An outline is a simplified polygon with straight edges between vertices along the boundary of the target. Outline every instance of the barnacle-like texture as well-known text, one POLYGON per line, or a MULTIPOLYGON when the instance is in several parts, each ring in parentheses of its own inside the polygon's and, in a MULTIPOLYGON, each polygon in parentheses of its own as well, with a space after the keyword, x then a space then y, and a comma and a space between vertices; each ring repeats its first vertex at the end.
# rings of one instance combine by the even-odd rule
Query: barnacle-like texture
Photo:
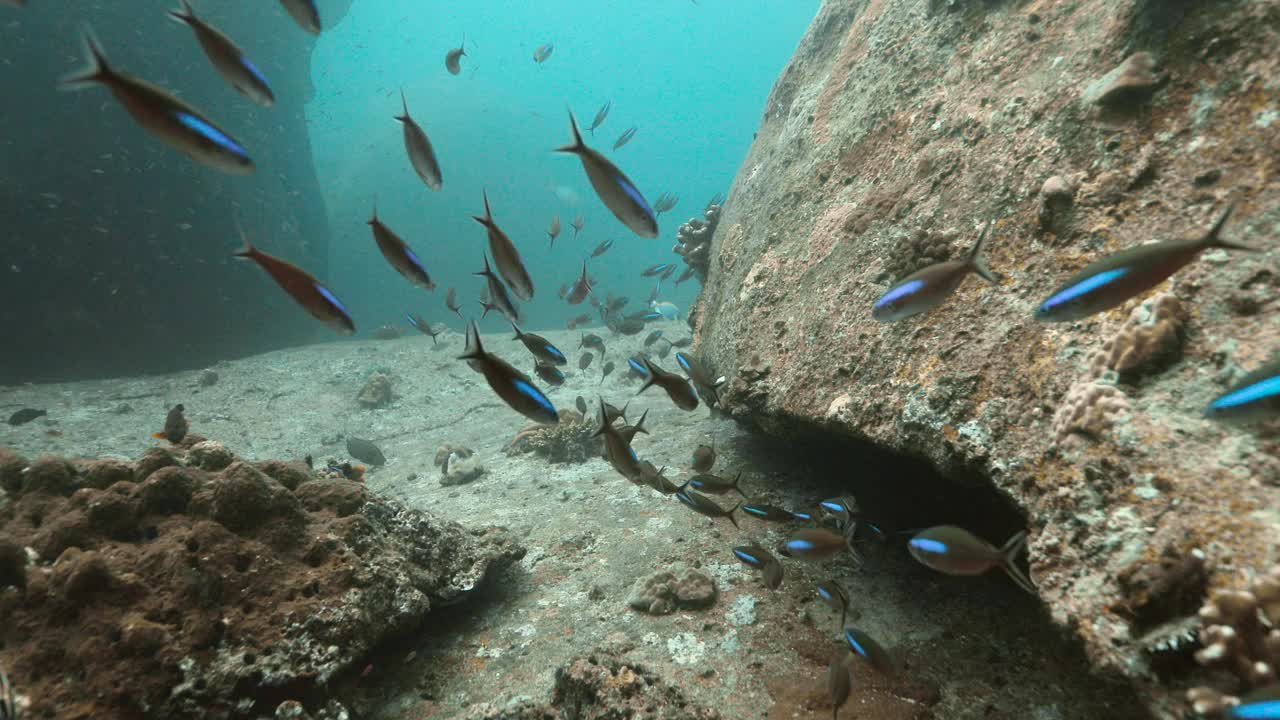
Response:
POLYGON ((587 420, 575 410, 560 410, 560 422, 553 425, 529 423, 519 431, 505 450, 510 454, 534 452, 553 463, 579 463, 599 454, 600 440, 594 437, 595 424, 587 420))
POLYGON ((392 400, 392 387, 390 377, 380 372, 374 372, 360 391, 356 399, 361 406, 368 408, 375 408, 384 406, 392 400))
POLYGON ((672 250, 682 256, 686 265, 693 266, 700 281, 705 282, 710 263, 711 241, 721 216, 722 206, 718 204, 711 204, 705 209, 703 218, 692 218, 677 229, 677 243, 672 250))
POLYGON ((1179 299, 1170 293, 1163 293, 1140 304, 1124 324, 1091 358, 1091 369, 1094 377, 1108 376, 1112 373, 1129 374, 1141 371, 1178 353, 1181 349, 1182 329, 1188 316, 1179 299))
POLYGON ((709 575, 693 569, 687 569, 679 576, 673 571, 662 571, 636 582, 628 599, 628 603, 632 608, 653 614, 669 614, 677 608, 700 609, 713 605, 717 596, 713 579, 709 575))
POLYGON ((895 244, 895 250, 886 261, 885 270, 891 277, 891 281, 896 281, 924 267, 951 259, 951 244, 958 235, 957 230, 929 231, 917 229, 910 237, 903 241, 895 244))
MULTIPOLYGON (((1257 579, 1247 591, 1218 591, 1199 611, 1201 624, 1200 639, 1204 647, 1195 654, 1196 660, 1203 665, 1226 669, 1238 678, 1241 688, 1248 690, 1275 682, 1280 661, 1280 565, 1276 565, 1265 575, 1257 579)), ((1239 700, 1236 696, 1203 686, 1188 690, 1187 699, 1197 714, 1207 717, 1220 717, 1239 700)))
POLYGON ((1073 434, 1082 434, 1095 438, 1101 437, 1118 421, 1129 413, 1130 404, 1126 395, 1114 385, 1087 379, 1072 386, 1054 416, 1053 427, 1055 442, 1060 444, 1073 434))

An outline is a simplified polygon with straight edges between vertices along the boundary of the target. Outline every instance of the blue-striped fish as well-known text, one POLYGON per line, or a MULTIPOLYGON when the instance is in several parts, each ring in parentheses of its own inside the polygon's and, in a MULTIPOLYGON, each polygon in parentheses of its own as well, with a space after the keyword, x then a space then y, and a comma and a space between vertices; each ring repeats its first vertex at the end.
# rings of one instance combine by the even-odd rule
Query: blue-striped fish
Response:
POLYGON ((472 274, 486 278, 489 302, 482 300, 481 304, 486 308, 485 313, 490 309, 496 309, 511 322, 516 323, 520 322, 520 314, 517 307, 510 297, 506 288, 496 274, 494 274, 488 262, 488 255, 484 254, 484 270, 472 274))
POLYGON ((909 553, 924 565, 945 574, 966 576, 983 574, 992 569, 999 567, 1021 588, 1032 594, 1038 594, 1030 579, 1016 564, 1018 556, 1026 548, 1026 531, 1017 533, 999 549, 964 529, 954 526, 937 526, 923 531, 912 537, 908 544, 909 553))
POLYGON ((594 130, 601 126, 607 117, 611 109, 611 100, 605 103, 597 112, 589 129, 590 133, 594 135, 594 130))
POLYGON ((638 235, 645 238, 657 238, 658 227, 655 215, 641 192, 619 168, 597 151, 585 145, 573 115, 569 112, 573 142, 557 149, 557 152, 569 153, 578 157, 596 194, 616 218, 638 235))
POLYGON ((559 423, 559 416, 553 404, 533 383, 529 377, 502 359, 484 350, 475 321, 469 323, 467 333, 467 345, 469 350, 458 358, 476 362, 479 370, 492 390, 510 407, 532 421, 547 424, 559 423))
POLYGON ((896 665, 890 653, 872 637, 864 631, 854 627, 845 627, 843 633, 844 638, 849 647, 855 654, 868 662, 875 669, 889 678, 893 678, 897 675, 896 665))
POLYGON ((848 549, 847 540, 843 535, 823 528, 808 528, 797 532, 784 543, 783 547, 790 556, 805 560, 816 561, 826 560, 848 549))
POLYGON ((816 587, 819 597, 830 607, 840 613, 840 627, 844 627, 849 602, 847 594, 843 587, 837 582, 832 580, 818 582, 816 587))
POLYGON ((522 331, 516 323, 512 322, 512 327, 515 334, 515 340, 520 340, 539 362, 555 365, 567 365, 567 359, 550 341, 539 335, 522 331))
POLYGON ((427 290, 433 290, 435 285, 418 256, 401 237, 380 221, 377 215, 375 202, 371 218, 366 222, 370 226, 378 249, 391 266, 414 286, 427 290))
POLYGON ((1280 684, 1272 684, 1249 693, 1243 696, 1238 704, 1228 710, 1227 717, 1231 720, 1280 720, 1280 684))
POLYGON ((196 15, 188 0, 181 0, 181 8, 169 11, 169 16, 176 21, 190 27, 204 52, 214 67, 227 83, 257 104, 268 106, 274 105, 274 96, 267 80, 260 70, 228 36, 196 15))
POLYGON ((612 423, 615 415, 611 417, 608 407, 600 398, 600 416, 601 424, 593 436, 604 436, 605 457, 615 469, 627 479, 638 482, 642 475, 642 469, 638 458, 627 440, 612 423))
POLYGON ((549 43, 538 46, 534 51, 533 56, 534 62, 540 64, 546 61, 552 54, 554 50, 554 45, 549 43))
POLYGON ((711 518, 725 517, 737 528, 738 524, 734 514, 741 505, 735 505, 732 509, 725 510, 708 497, 690 489, 687 482, 675 493, 676 498, 683 504, 698 513, 711 518))
POLYGON ((664 370, 652 363, 647 357, 641 356, 640 360, 648 374, 638 393, 642 393, 650 387, 656 385, 662 388, 677 407, 683 410, 690 411, 696 409, 699 403, 698 396, 693 388, 684 378, 664 370))
POLYGON ((275 282, 301 306, 313 316, 339 333, 348 335, 355 333, 355 326, 347 310, 334 294, 313 276, 295 265, 259 250, 253 246, 241 229, 244 247, 235 253, 235 257, 254 261, 273 278, 275 282))
POLYGON ((1204 249, 1217 248, 1253 251, 1258 249, 1221 239, 1220 234, 1235 205, 1229 205, 1209 229, 1199 237, 1166 241, 1142 245, 1118 252, 1091 263, 1068 280, 1036 308, 1035 319, 1046 322, 1074 321, 1117 307, 1157 286, 1197 257, 1204 249))
POLYGON ((632 126, 623 132, 618 138, 613 145, 613 150, 618 150, 629 142, 635 135, 639 128, 632 126))
POLYGON ((1213 400, 1205 410, 1205 417, 1215 420, 1233 422, 1251 422, 1273 418, 1280 414, 1280 358, 1277 358, 1247 375, 1223 394, 1213 400))
POLYGON ((437 337, 443 331, 434 329, 419 314, 406 313, 406 317, 410 325, 422 333, 431 337, 433 341, 433 345, 437 344, 437 337))
POLYGON ((493 255, 499 273, 513 294, 520 299, 527 301, 533 298, 534 292, 533 282, 516 247, 509 237, 496 223, 493 219, 489 202, 487 198, 487 192, 483 193, 485 213, 483 217, 473 215, 473 219, 486 228, 490 251, 493 255))
POLYGON ((254 171, 254 164, 243 146, 195 109, 153 84, 111 68, 104 52, 90 29, 86 28, 83 38, 88 65, 83 69, 63 78, 60 83, 61 89, 74 89, 95 84, 104 85, 137 123, 160 139, 204 165, 232 174, 248 174, 254 171))
POLYGON ((321 30, 321 23, 318 10, 314 0, 281 0, 281 3, 288 13, 301 28, 312 34, 319 34, 321 30))
POLYGON ((971 272, 992 283, 998 283, 999 279, 989 268, 981 254, 992 223, 988 221, 978 240, 964 259, 944 262, 928 266, 912 274, 898 282, 875 301, 872 312, 873 318, 881 322, 895 322, 932 309, 942 304, 971 272))
POLYGON ((756 544, 737 546, 732 549, 733 554, 741 561, 751 567, 762 571, 766 586, 773 590, 779 587, 783 578, 783 571, 781 563, 768 551, 756 544))

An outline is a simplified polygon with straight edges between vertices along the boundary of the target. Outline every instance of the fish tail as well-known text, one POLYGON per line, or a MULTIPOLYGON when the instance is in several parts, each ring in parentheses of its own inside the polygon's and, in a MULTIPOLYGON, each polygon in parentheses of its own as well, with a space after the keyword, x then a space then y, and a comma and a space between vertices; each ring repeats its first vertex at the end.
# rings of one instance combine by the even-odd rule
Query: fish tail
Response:
POLYGON ((1001 558, 1001 567, 1014 582, 1024 590, 1033 595, 1038 595, 1038 591, 1028 576, 1017 566, 1017 559, 1026 547, 1027 535, 1026 531, 1020 531, 1008 540, 1000 550, 1001 558))
POLYGON ((410 116, 407 107, 407 101, 402 87, 400 88, 400 92, 402 99, 402 104, 403 114, 399 116, 394 116, 394 119, 401 122, 407 122, 410 118, 410 116))
POLYGON ((978 240, 970 251, 967 260, 968 266, 977 274, 985 280, 997 285, 1001 279, 989 267, 982 253, 991 227, 994 223, 993 219, 986 224, 978 240))
POLYGON ((233 257, 244 259, 251 259, 257 251, 237 218, 235 225, 243 244, 242 248, 233 253, 233 257))
POLYGON ((176 22, 183 24, 189 24, 191 20, 195 19, 195 13, 188 0, 180 0, 182 6, 177 9, 168 11, 169 17, 176 22))
POLYGON ((485 217, 473 216, 473 219, 488 228, 492 228, 493 226, 492 217, 489 202, 487 198, 487 191, 481 190, 484 198, 485 217))
POLYGON ((582 138, 574 116, 571 110, 569 110, 569 116, 573 138, 572 144, 562 146, 556 149, 556 152, 572 153, 577 154, 586 148, 582 138))
POLYGON ((159 431, 151 433, 151 437, 155 439, 166 439, 166 433, 159 431))
POLYGON ((1260 249, 1236 242, 1222 239, 1220 235, 1222 229, 1233 213, 1236 203, 1232 201, 1219 216, 1205 236, 1204 243, 1206 247, 1212 247, 1256 252, 1260 249))
POLYGON ((59 84, 59 89, 70 90, 78 89, 88 85, 108 83, 114 76, 104 52, 91 26, 85 24, 82 28, 82 43, 87 63, 85 67, 60 79, 59 84))
POLYGON ((467 334, 466 345, 470 347, 471 351, 465 351, 458 359, 468 360, 473 359, 480 359, 484 357, 485 352, 482 346, 476 322, 473 320, 467 325, 467 334))
POLYGON ((735 512, 738 511, 742 503, 739 503, 729 510, 726 516, 736 528, 740 529, 740 527, 735 516, 735 512))

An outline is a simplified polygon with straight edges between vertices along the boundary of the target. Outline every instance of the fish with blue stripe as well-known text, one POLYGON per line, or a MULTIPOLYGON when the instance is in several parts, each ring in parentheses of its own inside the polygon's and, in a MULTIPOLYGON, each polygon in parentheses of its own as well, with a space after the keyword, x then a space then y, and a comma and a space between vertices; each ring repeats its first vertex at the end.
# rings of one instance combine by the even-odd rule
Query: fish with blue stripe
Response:
POLYGON ((738 472, 733 480, 708 473, 697 474, 690 478, 689 485, 700 492, 714 494, 723 494, 731 490, 738 492, 744 499, 748 496, 739 486, 742 473, 738 472))
POLYGON ((847 644, 854 654, 866 661, 875 669, 887 677, 894 678, 897 674, 896 664, 892 656, 883 646, 867 633, 855 627, 844 627, 843 636, 847 644))
POLYGON ((523 343, 539 362, 552 365, 564 365, 568 363, 567 358, 546 338, 533 333, 524 332, 515 322, 510 322, 515 333, 515 339, 523 343))
POLYGON ((437 344, 437 337, 441 334, 442 330, 435 330, 419 314, 406 313, 406 317, 411 326, 418 330, 418 331, 431 337, 433 341, 433 345, 437 344))
POLYGON ((485 227, 490 249, 499 273, 516 298, 527 301, 533 298, 534 292, 533 282, 516 247, 509 237, 494 221, 486 192, 482 191, 485 213, 483 217, 473 215, 473 219, 485 227))
POLYGON ((561 370, 552 364, 540 361, 535 361, 535 372, 542 380, 553 386, 558 387, 564 384, 566 377, 561 370))
POLYGON ((730 509, 725 510, 707 496, 690 489, 686 481, 675 494, 676 498, 683 504, 698 513, 711 518, 726 517, 735 527, 739 527, 734 514, 739 508, 740 504, 730 509))
POLYGON ((241 228, 240 233, 244 246, 233 255, 237 258, 251 260, 257 264, 272 277, 276 284, 314 317, 341 334, 348 335, 355 333, 355 325, 346 308, 338 298, 312 275, 293 264, 259 250, 252 244, 241 228))
POLYGON ((664 370, 654 364, 646 357, 641 356, 641 361, 648 374, 638 393, 642 393, 651 386, 657 386, 663 389, 678 408, 688 411, 696 409, 699 403, 698 396, 694 390, 685 379, 664 370))
POLYGON ((559 416, 552 402, 533 383, 529 377, 502 359, 486 351, 482 345, 476 322, 472 319, 467 328, 467 350, 459 359, 474 361, 492 390, 510 407, 532 421, 547 424, 559 423, 559 416))
POLYGON ((629 480, 638 482, 641 477, 642 471, 638 458, 627 440, 612 423, 613 419, 604 401, 600 398, 600 426, 592 436, 603 436, 605 459, 622 475, 629 480))
POLYGON ((1272 684, 1249 693, 1243 696, 1238 704, 1228 710, 1227 717, 1231 720, 1280 720, 1280 684, 1272 684))
POLYGON ((918 533, 908 541, 909 552, 917 560, 929 568, 949 575, 966 576, 980 575, 999 567, 1021 588, 1034 595, 1038 593, 1030 578, 1017 566, 1017 559, 1026 546, 1026 531, 1017 533, 999 548, 957 526, 937 526, 918 533))
POLYGON ((408 244, 378 218, 375 200, 371 218, 366 222, 370 226, 377 246, 383 256, 392 267, 414 286, 427 290, 433 290, 435 285, 417 254, 410 248, 408 244))
POLYGON ((1248 423, 1271 419, 1280 415, 1280 357, 1277 358, 1245 376, 1227 391, 1210 402, 1204 413, 1206 418, 1224 422, 1248 423))
POLYGON ((1118 252, 1091 263, 1065 282, 1036 308, 1035 319, 1045 322, 1075 321, 1117 307, 1157 286, 1195 259, 1204 249, 1217 248, 1257 252, 1257 248, 1222 239, 1220 235, 1234 208, 1233 203, 1223 211, 1207 231, 1196 237, 1145 244, 1118 252))
POLYGON ((783 522, 808 521, 812 519, 811 514, 800 512, 794 512, 769 504, 752 503, 743 505, 742 509, 744 513, 763 521, 772 522, 783 522))
POLYGON ((576 155, 581 162, 591 184, 597 195, 615 217, 640 237, 655 239, 658 235, 658 225, 655 215, 643 195, 629 178, 613 163, 599 152, 585 145, 573 115, 570 111, 572 142, 555 151, 576 155))
POLYGON ((783 569, 781 563, 773 555, 763 548, 754 544, 734 547, 732 551, 735 556, 746 565, 762 571, 764 582, 769 589, 777 589, 781 584, 783 577, 783 569))
POLYGON ((837 720, 839 711, 847 701, 851 691, 850 661, 852 657, 848 651, 842 651, 830 661, 826 676, 826 683, 829 697, 832 707, 832 720, 837 720))
POLYGON ((818 595, 822 601, 834 610, 840 613, 840 626, 844 627, 849 603, 847 593, 839 583, 833 580, 818 582, 816 587, 818 595))
POLYGON ((314 0, 281 0, 281 3, 288 13, 300 27, 309 33, 318 35, 321 31, 321 22, 318 10, 314 0))
POLYGON ((113 69, 91 29, 86 28, 82 37, 88 62, 86 67, 60 80, 59 89, 73 90, 95 84, 105 86, 135 121, 153 135, 202 164, 229 174, 243 175, 254 172, 254 163, 242 145, 195 109, 154 84, 113 69))
POLYGON ((196 15, 188 0, 181 0, 181 8, 169 11, 169 16, 177 22, 189 26, 210 62, 227 83, 255 103, 268 107, 274 104, 274 95, 267 80, 261 71, 227 35, 196 15))
POLYGON ((974 273, 991 283, 998 284, 999 278, 988 267, 981 253, 994 221, 986 223, 977 241, 964 259, 944 262, 928 266, 899 281, 877 299, 873 305, 872 315, 875 320, 886 323, 898 321, 936 308, 949 298, 970 273, 974 273))
POLYGON ((489 301, 480 303, 485 307, 485 315, 491 308, 497 310, 512 323, 520 322, 520 314, 517 307, 510 297, 506 288, 496 274, 492 272, 486 253, 484 259, 484 270, 472 274, 486 278, 489 301))
POLYGON ((824 528, 808 528, 797 532, 783 544, 783 548, 787 555, 800 559, 810 561, 820 561, 829 559, 848 549, 847 539, 843 535, 824 528))

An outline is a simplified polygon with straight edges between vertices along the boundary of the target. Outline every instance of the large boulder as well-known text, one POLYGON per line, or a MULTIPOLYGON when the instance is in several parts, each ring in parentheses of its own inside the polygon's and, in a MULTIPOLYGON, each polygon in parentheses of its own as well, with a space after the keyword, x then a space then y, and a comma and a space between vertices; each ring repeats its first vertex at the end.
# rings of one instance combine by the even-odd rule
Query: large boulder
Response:
MULTIPOLYGON (((832 433, 927 460, 953 479, 983 479, 973 492, 1008 496, 1029 518, 1032 576, 1054 620, 1078 636, 1096 667, 1137 681, 1156 710, 1178 713, 1183 679, 1167 669, 1190 667, 1196 612, 1210 588, 1239 585, 1267 565, 1280 541, 1280 452, 1273 431, 1217 425, 1200 417, 1208 401, 1280 346, 1280 323, 1268 305, 1280 289, 1275 236, 1280 210, 1275 158, 1280 157, 1280 5, 1273 3, 1114 2, 1083 0, 1037 2, 827 0, 769 98, 756 140, 736 179, 714 238, 710 275, 695 313, 699 356, 731 379, 723 392, 724 409, 773 433, 832 433), (1155 292, 1085 321, 1049 325, 1033 320, 1034 307, 1077 269, 1107 253, 1156 239, 1199 235, 1231 200, 1238 204, 1223 236, 1262 248, 1257 254, 1209 250, 1155 292), (888 325, 872 319, 872 303, 894 283, 925 264, 963 257, 986 222, 995 222, 984 253, 1004 282, 994 286, 972 275, 934 312, 888 325)), ((883 478, 907 490, 912 477, 883 478)))

